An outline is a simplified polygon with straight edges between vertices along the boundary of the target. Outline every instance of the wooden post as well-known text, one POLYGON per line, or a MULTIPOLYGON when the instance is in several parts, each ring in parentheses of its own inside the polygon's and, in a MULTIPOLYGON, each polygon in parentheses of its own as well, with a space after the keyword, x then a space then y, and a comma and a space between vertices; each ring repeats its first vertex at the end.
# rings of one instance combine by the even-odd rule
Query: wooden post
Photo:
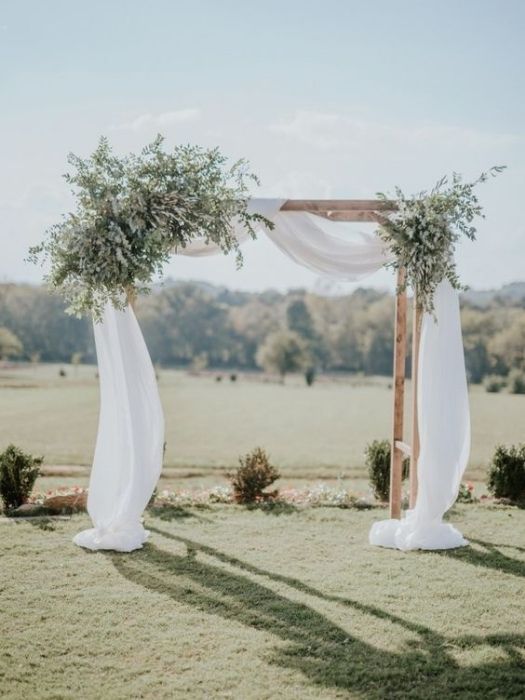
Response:
POLYGON ((406 347, 407 303, 405 284, 406 273, 403 267, 398 270, 395 318, 394 352, 393 387, 394 392, 393 401, 393 426, 391 452, 390 487, 390 518, 399 519, 401 514, 402 479, 402 467, 405 454, 403 449, 404 409, 404 394, 406 347))
POLYGON ((417 292, 414 290, 412 316, 413 320, 412 327, 412 370, 411 374, 412 378, 412 440, 410 460, 409 479, 409 507, 413 508, 416 504, 418 485, 417 468, 420 449, 418 418, 418 378, 419 356, 420 336, 421 332, 422 312, 421 307, 417 299, 417 292))

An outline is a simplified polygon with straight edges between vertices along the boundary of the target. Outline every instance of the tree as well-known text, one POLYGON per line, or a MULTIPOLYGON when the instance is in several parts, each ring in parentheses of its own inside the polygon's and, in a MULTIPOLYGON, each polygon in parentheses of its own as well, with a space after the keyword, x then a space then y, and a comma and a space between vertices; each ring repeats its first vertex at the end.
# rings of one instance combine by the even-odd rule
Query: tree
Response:
POLYGON ((78 374, 78 368, 79 366, 82 362, 83 357, 83 353, 79 352, 74 352, 71 357, 70 363, 74 368, 75 374, 78 374))
POLYGON ((393 319, 394 315, 394 305, 392 297, 385 297, 372 303, 366 311, 366 315, 362 317, 363 326, 360 331, 363 340, 364 356, 364 370, 366 374, 390 375, 392 371, 392 364, 394 333, 393 319))
POLYGON ((18 356, 22 353, 23 349, 22 343, 16 335, 6 327, 0 327, 0 358, 6 359, 14 356, 18 356))
POLYGON ((206 365, 219 367, 236 365, 235 358, 237 351, 238 339, 231 325, 228 309, 225 305, 218 302, 215 296, 197 284, 181 283, 153 296, 140 299, 138 306, 138 316, 144 331, 153 360, 165 365, 172 364, 190 365, 196 357, 202 355, 207 358, 206 365))
POLYGON ((301 298, 296 298, 289 303, 286 310, 287 325, 289 330, 296 333, 304 339, 310 357, 307 363, 310 369, 315 370, 315 366, 322 366, 326 364, 328 357, 328 352, 325 341, 317 331, 314 320, 306 302, 301 298))
POLYGON ((502 363, 507 371, 513 368, 525 370, 525 318, 521 315, 515 314, 515 319, 503 330, 493 337, 489 344, 489 350, 496 362, 502 363))
POLYGON ((330 343, 332 351, 332 364, 336 369, 354 372, 362 371, 364 366, 363 349, 363 336, 364 330, 361 319, 362 314, 353 312, 347 308, 344 320, 337 324, 332 325, 330 343))
POLYGON ((305 342, 297 333, 289 331, 278 331, 270 334, 259 348, 257 354, 257 364, 262 367, 267 371, 273 372, 277 372, 280 376, 283 382, 287 373, 298 371, 302 369, 307 358, 307 351, 305 342))
POLYGON ((487 346, 487 340, 498 330, 494 322, 494 314, 489 310, 482 310, 464 305, 461 314, 462 332, 467 373, 469 380, 473 383, 479 383, 496 368, 492 366, 491 358, 487 346))
POLYGON ((239 340, 239 347, 237 355, 237 363, 242 366, 255 367, 257 350, 269 334, 279 329, 279 312, 282 301, 280 296, 274 301, 265 298, 269 293, 258 296, 252 295, 244 304, 234 306, 230 311, 230 316, 233 329, 239 340))
POLYGON ((95 351, 92 324, 88 318, 78 319, 64 313, 64 302, 56 295, 50 294, 45 288, 24 284, 0 284, 0 325, 9 328, 19 339, 23 346, 23 355, 29 358, 38 352, 41 362, 68 362, 74 352, 83 352, 85 362, 92 362, 95 358, 95 351))
POLYGON ((296 299, 291 301, 286 310, 287 322, 289 330, 298 334, 307 340, 312 340, 316 334, 312 318, 304 299, 296 299))

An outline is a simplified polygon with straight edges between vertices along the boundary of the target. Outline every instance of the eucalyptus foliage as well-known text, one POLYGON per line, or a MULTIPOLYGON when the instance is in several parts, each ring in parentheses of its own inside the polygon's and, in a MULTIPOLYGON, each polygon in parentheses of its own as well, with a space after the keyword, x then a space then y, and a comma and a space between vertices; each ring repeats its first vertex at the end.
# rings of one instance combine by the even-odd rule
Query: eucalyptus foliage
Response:
POLYGON ((455 246, 462 236, 474 241, 476 234, 476 229, 472 222, 479 216, 483 217, 482 209, 475 192, 475 187, 501 172, 506 166, 494 166, 473 182, 465 183, 459 174, 453 173, 452 178, 443 177, 429 193, 425 191, 408 198, 399 188, 395 188, 395 197, 390 197, 383 193, 378 193, 378 197, 386 202, 394 199, 396 211, 383 221, 378 234, 388 245, 395 257, 389 265, 395 269, 406 268, 406 282, 417 294, 417 299, 423 310, 432 313, 434 309, 433 298, 437 285, 446 278, 455 289, 463 289, 457 273, 454 257, 455 246))
POLYGON ((125 306, 127 297, 148 291, 155 276, 159 274, 175 248, 185 248, 193 239, 201 237, 218 245, 225 254, 235 251, 239 266, 243 262, 232 224, 234 219, 255 238, 254 224, 259 221, 272 225, 261 216, 247 211, 249 185, 258 180, 248 169, 246 161, 240 160, 230 166, 218 149, 206 149, 192 145, 176 146, 170 154, 163 149, 163 137, 159 136, 138 155, 120 157, 114 154, 107 140, 103 137, 93 155, 86 160, 70 154, 68 161, 75 171, 65 175, 76 199, 76 209, 48 231, 45 241, 30 250, 30 260, 50 262, 47 282, 62 293, 69 305, 68 311, 79 316, 88 311, 99 320, 105 304, 111 302, 117 309, 125 306))

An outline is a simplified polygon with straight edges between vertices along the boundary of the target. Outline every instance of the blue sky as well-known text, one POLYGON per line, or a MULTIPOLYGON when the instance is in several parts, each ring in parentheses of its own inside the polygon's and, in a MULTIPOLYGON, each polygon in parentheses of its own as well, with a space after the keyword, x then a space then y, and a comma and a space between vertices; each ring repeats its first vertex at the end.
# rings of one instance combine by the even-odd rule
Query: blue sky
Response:
MULTIPOLYGON (((72 205, 62 178, 69 150, 85 156, 94 148, 99 136, 106 133, 119 151, 136 150, 160 131, 169 143, 188 142, 220 146, 231 158, 247 157, 262 180, 261 196, 367 197, 398 184, 409 192, 428 187, 443 174, 456 169, 470 179, 492 164, 506 163, 510 169, 479 192, 488 217, 480 225, 478 243, 464 243, 457 254, 463 279, 474 287, 489 287, 524 278, 525 219, 521 210, 525 178, 525 3, 520 0, 348 0, 251 2, 236 0, 168 0, 0 1, 0 279, 39 281, 42 272, 23 263, 27 248, 72 205)), ((265 240, 247 245, 245 269, 238 273, 229 259, 174 260, 167 271, 171 276, 199 278, 248 289, 319 284, 315 276, 289 262, 265 240)), ((389 277, 379 272, 370 284, 387 285, 389 277)))

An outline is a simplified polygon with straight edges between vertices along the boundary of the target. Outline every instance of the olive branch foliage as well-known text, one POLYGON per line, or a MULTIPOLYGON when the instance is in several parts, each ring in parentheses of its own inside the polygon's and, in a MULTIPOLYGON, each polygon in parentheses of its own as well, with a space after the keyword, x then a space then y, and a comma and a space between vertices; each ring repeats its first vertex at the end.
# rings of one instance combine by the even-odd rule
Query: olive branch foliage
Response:
POLYGON ((483 211, 475 191, 477 185, 502 172, 506 166, 495 166, 482 173, 474 182, 465 182, 458 173, 440 179, 430 191, 423 191, 413 196, 407 197, 400 188, 396 187, 394 197, 381 192, 376 195, 385 203, 394 200, 395 210, 381 222, 378 234, 394 254, 394 258, 387 266, 397 269, 406 268, 405 286, 409 286, 416 291, 418 302, 424 312, 434 313, 434 293, 439 283, 446 278, 455 289, 465 289, 459 278, 454 257, 454 252, 457 242, 464 236, 471 240, 476 239, 476 229, 473 222, 476 217, 484 218, 483 211))
MULTIPOLYGON (((257 223, 272 229, 273 224, 263 216, 248 211, 249 187, 259 181, 242 158, 228 167, 227 159, 219 150, 181 144, 167 153, 160 135, 137 154, 115 155, 107 139, 102 137, 94 154, 84 159, 72 154, 67 158, 74 171, 64 176, 76 199, 76 209, 48 230, 43 242, 29 250, 29 261, 49 264, 46 282, 63 295, 68 304, 67 311, 78 316, 89 312, 99 321, 106 303, 123 310, 129 298, 150 291, 152 283, 176 249, 184 248, 197 237, 216 244, 224 254, 235 252, 238 266, 243 264, 233 221, 254 238, 257 223)), ((381 192, 376 196, 384 202, 395 202, 395 211, 381 221, 378 234, 395 256, 387 266, 406 269, 406 285, 417 291, 418 302, 424 311, 432 313, 434 292, 441 280, 446 279, 457 289, 462 289, 453 255, 456 244, 463 235, 474 241, 477 231, 472 221, 483 213, 475 191, 476 186, 501 172, 506 166, 494 166, 471 182, 465 182, 457 172, 439 180, 432 190, 408 197, 397 187, 394 198, 381 192)))
POLYGON ((78 316, 87 312, 100 321, 105 304, 110 303, 120 309, 125 307, 128 297, 147 292, 176 248, 184 248, 197 237, 217 244, 224 254, 236 252, 238 267, 243 263, 232 221, 255 237, 255 225, 260 222, 270 228, 272 223, 259 214, 249 213, 247 208, 250 184, 259 182, 244 159, 230 165, 217 148, 207 149, 190 145, 177 146, 169 153, 163 147, 164 138, 160 135, 137 155, 118 156, 113 152, 107 139, 102 137, 95 152, 85 160, 72 154, 67 158, 74 171, 64 176, 76 199, 76 209, 48 230, 44 241, 29 250, 29 261, 50 264, 46 280, 51 287, 61 292, 68 304, 68 312, 78 316))

